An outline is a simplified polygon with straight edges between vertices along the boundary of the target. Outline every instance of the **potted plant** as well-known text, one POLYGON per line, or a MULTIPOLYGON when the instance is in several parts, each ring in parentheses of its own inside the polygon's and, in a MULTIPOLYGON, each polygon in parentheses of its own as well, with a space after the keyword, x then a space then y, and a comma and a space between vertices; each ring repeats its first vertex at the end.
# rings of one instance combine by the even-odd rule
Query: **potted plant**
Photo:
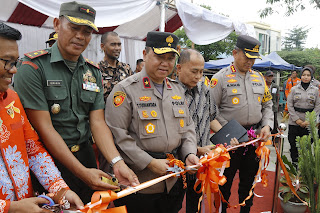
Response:
MULTIPOLYGON (((306 205, 299 200, 293 193, 290 188, 284 175, 280 178, 280 183, 283 185, 279 188, 279 192, 278 196, 281 202, 281 206, 285 213, 303 213, 307 210, 307 205, 306 205)), ((287 157, 283 154, 282 158, 287 170, 292 183, 294 187, 296 192, 301 199, 307 202, 309 202, 309 191, 308 187, 304 182, 302 177, 292 163, 288 161, 287 157)))

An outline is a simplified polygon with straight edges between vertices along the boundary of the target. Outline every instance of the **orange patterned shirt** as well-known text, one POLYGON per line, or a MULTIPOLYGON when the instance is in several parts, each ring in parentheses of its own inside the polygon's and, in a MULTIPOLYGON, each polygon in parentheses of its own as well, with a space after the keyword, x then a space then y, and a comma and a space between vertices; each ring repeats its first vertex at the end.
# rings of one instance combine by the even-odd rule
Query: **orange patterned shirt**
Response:
POLYGON ((10 89, 5 92, 0 94, 0 156, 0 213, 4 212, 8 212, 11 201, 24 199, 33 196, 33 190, 30 175, 30 170, 32 171, 46 190, 53 193, 57 192, 60 188, 68 188, 67 184, 63 180, 60 173, 54 163, 53 160, 40 141, 37 134, 30 124, 28 120, 17 93, 10 89))

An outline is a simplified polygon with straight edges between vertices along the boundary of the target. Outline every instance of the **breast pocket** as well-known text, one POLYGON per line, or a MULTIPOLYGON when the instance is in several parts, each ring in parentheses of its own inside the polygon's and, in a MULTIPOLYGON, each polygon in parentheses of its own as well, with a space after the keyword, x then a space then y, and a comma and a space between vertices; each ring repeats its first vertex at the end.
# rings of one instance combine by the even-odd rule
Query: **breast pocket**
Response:
POLYGON ((294 103, 298 102, 302 99, 302 95, 300 94, 295 94, 294 93, 293 98, 294 103))
POLYGON ((264 95, 264 88, 262 87, 253 87, 254 99, 258 101, 260 104, 262 100, 264 95))
POLYGON ((178 131, 179 133, 183 133, 186 132, 187 118, 187 111, 185 110, 189 110, 184 106, 179 106, 181 107, 173 107, 173 112, 176 122, 175 120, 177 127, 178 125, 178 131))
POLYGON ((307 99, 307 103, 313 107, 315 103, 315 95, 308 95, 307 99))
POLYGON ((81 102, 82 102, 80 107, 83 107, 83 111, 80 112, 83 112, 85 114, 87 114, 90 110, 90 108, 95 101, 96 99, 97 93, 92 91, 82 90, 80 96, 81 102))
POLYGON ((242 96, 242 92, 241 88, 227 88, 227 94, 228 104, 237 105, 240 103, 241 103, 242 99, 241 101, 242 96))
POLYGON ((60 87, 45 87, 44 90, 47 100, 50 113, 53 115, 57 116, 61 116, 66 115, 69 108, 70 108, 68 102, 67 95, 67 91, 66 87, 62 86, 60 87))
POLYGON ((151 138, 159 136, 159 119, 160 119, 159 115, 159 111, 156 109, 140 109, 138 110, 139 118, 139 126, 140 138, 144 139, 147 138, 151 138))

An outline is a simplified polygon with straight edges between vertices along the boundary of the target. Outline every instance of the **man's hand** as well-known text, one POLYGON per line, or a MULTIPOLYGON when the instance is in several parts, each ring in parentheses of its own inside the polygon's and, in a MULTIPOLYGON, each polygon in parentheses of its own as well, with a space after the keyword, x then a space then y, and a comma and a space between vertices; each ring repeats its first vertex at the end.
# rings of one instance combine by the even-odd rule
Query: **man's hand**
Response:
POLYGON ((83 203, 77 194, 71 190, 67 190, 65 194, 65 199, 68 200, 71 205, 76 206, 77 209, 83 209, 84 205, 83 203))
POLYGON ((201 147, 197 147, 197 156, 203 156, 207 153, 208 153, 213 149, 216 147, 213 145, 206 145, 208 146, 201 147))
POLYGON ((140 184, 138 178, 134 172, 125 164, 123 160, 119 161, 113 166, 113 169, 114 173, 118 180, 121 184, 129 186, 129 185, 134 186, 140 184))
POLYGON ((305 127, 309 126, 309 122, 308 121, 304 121, 304 123, 303 121, 301 125, 299 125, 303 128, 307 128, 305 127))
POLYGON ((270 133, 270 127, 267 125, 263 127, 260 132, 260 137, 263 139, 261 140, 267 141, 268 137, 269 139, 270 133))
MULTIPOLYGON (((199 159, 196 155, 192 154, 189 154, 185 161, 186 161, 186 166, 198 165, 197 164, 199 163, 199 159)), ((194 171, 189 171, 187 172, 193 174, 197 172, 196 170, 194 171)))
POLYGON ((169 161, 165 159, 152 159, 152 161, 148 164, 147 168, 149 169, 156 174, 161 175, 163 175, 167 173, 167 169, 169 168, 168 163, 169 165, 169 161))
POLYGON ((26 213, 30 212, 35 213, 50 213, 51 211, 38 207, 43 204, 49 204, 49 201, 43 198, 34 197, 32 198, 27 198, 17 201, 12 201, 9 208, 9 213, 26 213))
POLYGON ((111 178, 109 175, 100 170, 92 168, 87 168, 85 169, 86 171, 82 174, 85 174, 85 179, 82 180, 88 185, 88 186, 94 190, 100 190, 102 191, 107 190, 111 190, 118 189, 119 187, 112 185, 106 183, 102 181, 102 177, 104 176, 105 177, 111 178))

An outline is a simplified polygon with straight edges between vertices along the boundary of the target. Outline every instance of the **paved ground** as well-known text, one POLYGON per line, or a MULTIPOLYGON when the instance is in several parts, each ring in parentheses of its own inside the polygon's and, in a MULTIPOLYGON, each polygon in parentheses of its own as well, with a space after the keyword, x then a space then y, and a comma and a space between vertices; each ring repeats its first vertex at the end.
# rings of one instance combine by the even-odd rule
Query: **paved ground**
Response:
MULTIPOLYGON (((273 146, 268 146, 271 152, 270 153, 270 161, 269 165, 267 169, 269 171, 275 171, 277 158, 276 153, 276 152, 273 146)), ((289 148, 290 150, 290 145, 288 141, 288 137, 284 138, 283 150, 283 154, 286 155, 289 160, 291 160, 290 153, 289 148)), ((285 135, 288 136, 288 124, 286 121, 285 125, 287 126, 287 130, 285 131, 285 135)), ((278 118, 279 124, 282 118, 280 114, 278 114, 278 118)))

